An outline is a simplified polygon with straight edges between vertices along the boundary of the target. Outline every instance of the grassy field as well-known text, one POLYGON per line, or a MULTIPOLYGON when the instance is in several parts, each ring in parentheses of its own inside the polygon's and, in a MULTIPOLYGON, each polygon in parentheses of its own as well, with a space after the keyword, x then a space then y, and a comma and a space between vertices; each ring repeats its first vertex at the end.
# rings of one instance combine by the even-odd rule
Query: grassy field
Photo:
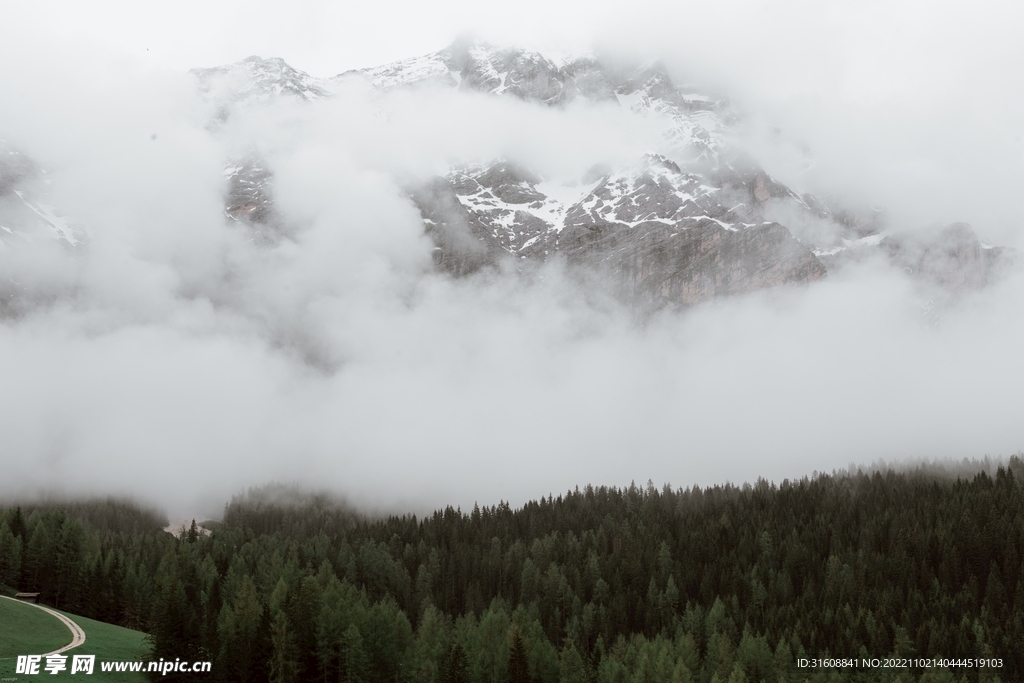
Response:
MULTIPOLYGON (((0 600, 0 680, 7 682, 33 680, 39 677, 14 674, 17 655, 52 651, 70 642, 71 635, 68 629, 53 617, 38 609, 6 600, 0 600), (51 640, 44 641, 42 635, 36 635, 30 641, 19 634, 28 628, 34 623, 39 634, 45 629, 51 640), (49 646, 52 641, 57 644, 49 646)), ((100 663, 106 661, 140 661, 148 650, 144 633, 62 612, 77 623, 85 632, 86 640, 83 645, 63 653, 69 656, 76 654, 96 654, 95 672, 87 679, 105 683, 142 683, 148 680, 143 673, 103 673, 100 669, 100 663)), ((69 672, 65 671, 60 675, 67 676, 69 672)))
POLYGON ((6 660, 20 654, 36 654, 53 651, 71 642, 72 636, 67 627, 52 616, 28 604, 0 598, 0 660, 6 660))

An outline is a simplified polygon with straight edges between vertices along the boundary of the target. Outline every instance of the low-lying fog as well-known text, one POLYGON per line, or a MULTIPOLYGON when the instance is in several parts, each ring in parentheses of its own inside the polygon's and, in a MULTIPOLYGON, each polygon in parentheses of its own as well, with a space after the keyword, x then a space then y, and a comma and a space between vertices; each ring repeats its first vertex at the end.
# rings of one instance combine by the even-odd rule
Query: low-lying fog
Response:
MULTIPOLYGON (((0 279, 14 283, 34 305, 0 321, 0 497, 46 492, 125 494, 187 514, 215 514, 227 499, 247 486, 278 480, 338 492, 367 507, 427 510, 436 506, 523 501, 584 484, 709 484, 793 477, 879 459, 1005 457, 1024 449, 1024 277, 1012 270, 981 291, 948 302, 884 263, 868 261, 812 285, 773 290, 637 320, 593 283, 582 282, 555 263, 524 277, 510 271, 453 279, 432 268, 430 243, 402 185, 440 172, 451 161, 512 157, 556 180, 577 177, 595 163, 628 160, 650 148, 654 133, 635 127, 613 106, 547 110, 512 100, 441 93, 396 93, 381 100, 355 88, 316 108, 279 104, 239 114, 216 128, 185 70, 145 68, 131 58, 53 51, 36 60, 21 40, 0 45, 0 136, 46 169, 48 201, 92 234, 76 252, 46 240, 0 251, 0 279), (256 145, 274 169, 274 198, 293 235, 273 248, 252 243, 244 227, 224 220, 224 165, 256 145)), ((813 68, 793 44, 802 34, 774 19, 780 53, 756 59, 771 43, 751 29, 755 16, 722 31, 718 57, 696 57, 707 35, 682 48, 657 30, 645 50, 661 46, 674 75, 732 89, 751 118, 749 148, 767 169, 795 187, 862 205, 881 202, 895 226, 910 229, 968 220, 985 241, 1019 247, 1019 192, 1024 174, 1022 85, 1002 59, 1021 48, 1003 46, 950 68, 959 85, 938 78, 952 60, 936 42, 956 27, 945 18, 912 43, 936 64, 885 41, 911 10, 903 3, 877 33, 879 50, 851 36, 869 13, 845 22, 834 45, 820 34, 836 17, 808 19, 806 46, 821 53, 813 68)), ((604 50, 640 54, 639 40, 603 31, 604 50)), ((1001 5, 981 16, 998 20, 1001 5)))

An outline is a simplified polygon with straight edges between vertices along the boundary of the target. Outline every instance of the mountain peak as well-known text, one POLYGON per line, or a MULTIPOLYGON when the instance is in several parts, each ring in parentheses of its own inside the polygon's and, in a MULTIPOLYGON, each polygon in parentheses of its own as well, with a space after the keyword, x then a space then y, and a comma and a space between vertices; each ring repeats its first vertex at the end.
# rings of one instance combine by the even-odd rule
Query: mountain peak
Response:
POLYGON ((295 97, 305 101, 312 101, 330 97, 330 91, 325 82, 291 66, 281 57, 263 58, 257 55, 252 55, 238 62, 211 68, 196 68, 189 71, 197 78, 200 93, 222 105, 237 103, 269 102, 283 95, 295 97))
MULTIPOLYGON (((542 261, 552 257, 607 269, 621 276, 629 298, 646 306, 689 305, 719 294, 733 294, 785 283, 813 281, 863 254, 883 251, 894 263, 954 290, 975 288, 986 282, 1001 250, 983 248, 969 229, 955 225, 940 246, 920 246, 873 232, 859 235, 813 198, 802 198, 741 154, 731 141, 736 118, 727 100, 706 95, 693 86, 676 84, 665 64, 655 60, 629 68, 605 64, 590 54, 556 55, 526 47, 460 40, 440 50, 370 68, 352 70, 329 79, 317 79, 288 65, 283 59, 252 56, 229 66, 194 71, 210 92, 219 87, 235 101, 260 102, 287 95, 309 101, 331 96, 347 79, 362 79, 378 96, 399 88, 441 88, 469 94, 516 98, 539 106, 558 107, 576 101, 616 103, 665 135, 648 153, 613 167, 599 164, 568 185, 553 182, 534 170, 503 159, 475 165, 453 165, 447 173, 409 191, 434 242, 436 265, 460 276, 504 259, 542 261), (798 238, 784 224, 814 219, 832 225, 823 238, 813 231, 798 238)), ((272 173, 260 160, 230 167, 227 216, 250 226, 256 240, 273 242, 286 229, 274 211, 270 189, 272 173)))

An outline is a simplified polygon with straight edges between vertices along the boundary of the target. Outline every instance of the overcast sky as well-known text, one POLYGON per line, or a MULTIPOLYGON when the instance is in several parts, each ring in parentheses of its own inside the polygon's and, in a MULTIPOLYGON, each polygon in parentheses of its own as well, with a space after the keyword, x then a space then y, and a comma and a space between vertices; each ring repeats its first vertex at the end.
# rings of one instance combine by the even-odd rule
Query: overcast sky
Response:
POLYGON ((1008 200, 1024 183, 1024 41, 1019 40, 1024 8, 1011 0, 935 4, 918 0, 843 2, 728 0, 721 2, 552 2, 545 0, 498 3, 472 1, 363 3, 246 1, 212 3, 187 0, 172 3, 106 2, 5 3, 4 70, 20 69, 27 62, 49 62, 59 69, 176 70, 234 62, 249 55, 278 56, 312 75, 323 76, 436 50, 467 33, 491 40, 575 50, 593 47, 667 61, 676 76, 719 87, 770 129, 780 131, 762 162, 774 173, 804 191, 854 193, 915 225, 961 220, 969 222, 987 239, 1004 243, 1019 239, 1015 209, 1008 200), (806 170, 807 151, 815 162, 811 173, 806 170))
POLYGON ((1014 2, 965 3, 953 8, 903 0, 897 2, 511 3, 5 3, 0 38, 0 132, 52 169, 54 204, 92 226, 96 236, 81 259, 49 247, 0 254, 0 268, 43 302, 35 312, 0 324, 0 422, 5 470, 0 493, 48 490, 134 494, 183 514, 209 513, 244 486, 279 480, 331 488, 366 504, 402 507, 522 501, 576 485, 656 481, 681 485, 789 477, 882 458, 1007 456, 1024 448, 1021 393, 1024 286, 1015 276, 928 319, 922 294, 901 274, 871 264, 816 286, 718 302, 638 328, 626 312, 599 302, 554 267, 539 281, 475 278, 458 282, 430 273, 430 248, 415 210, 401 195, 395 176, 423 174, 451 154, 497 156, 511 149, 549 171, 643 151, 644 136, 630 137, 614 111, 549 112, 510 101, 395 96, 373 104, 341 98, 314 110, 276 106, 238 119, 213 136, 185 71, 260 54, 321 77, 439 49, 466 32, 496 41, 664 60, 675 77, 727 93, 749 117, 751 149, 768 170, 796 188, 882 208, 906 229, 967 220, 990 243, 1021 245, 1020 191, 1024 183, 1024 91, 1021 11, 1014 2), (224 160, 255 140, 274 167, 277 208, 305 232, 276 250, 257 250, 222 219, 224 160))

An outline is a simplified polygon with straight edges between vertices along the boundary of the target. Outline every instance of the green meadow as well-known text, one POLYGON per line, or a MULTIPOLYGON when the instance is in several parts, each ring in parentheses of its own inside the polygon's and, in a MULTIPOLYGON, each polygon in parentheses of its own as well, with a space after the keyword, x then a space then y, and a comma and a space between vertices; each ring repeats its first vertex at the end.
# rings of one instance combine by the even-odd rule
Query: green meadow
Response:
POLYGON ((0 597, 0 667, 11 661, 12 671, 14 658, 20 654, 38 654, 55 650, 71 642, 72 637, 68 628, 54 617, 31 605, 0 597))
MULTIPOLYGON (((28 680, 38 678, 15 674, 16 656, 20 654, 35 654, 52 651, 70 642, 71 634, 67 627, 52 616, 30 605, 0 598, 0 679, 7 682, 28 680)), ((79 625, 87 636, 83 645, 63 653, 69 656, 76 654, 96 654, 95 671, 91 680, 115 683, 142 683, 148 680, 144 674, 127 672, 113 673, 101 673, 100 663, 106 661, 141 661, 149 649, 143 633, 61 611, 79 625)), ((66 670, 60 675, 70 675, 66 670)))

